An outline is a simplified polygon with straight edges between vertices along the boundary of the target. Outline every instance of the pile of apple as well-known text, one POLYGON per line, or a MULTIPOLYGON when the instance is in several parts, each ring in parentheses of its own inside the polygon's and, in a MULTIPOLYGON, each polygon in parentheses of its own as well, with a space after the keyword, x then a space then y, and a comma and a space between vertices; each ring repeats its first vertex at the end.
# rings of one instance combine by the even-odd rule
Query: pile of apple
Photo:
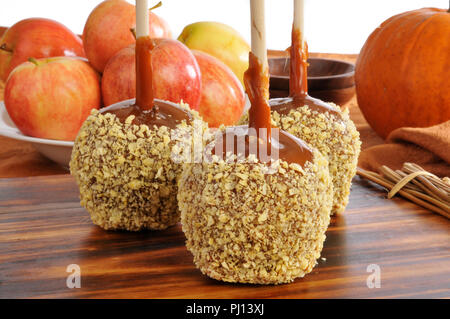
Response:
MULTIPOLYGON (((25 19, 6 29, 0 41, 0 80, 5 82, 4 100, 7 112, 18 128, 26 135, 59 140, 74 140, 82 124, 92 110, 135 97, 135 35, 135 6, 123 0, 106 0, 98 5, 89 15, 81 38, 56 21, 40 18, 25 19)), ((240 117, 245 105, 245 96, 242 84, 243 74, 248 65, 249 46, 241 36, 229 26, 213 22, 199 22, 186 26, 177 41, 173 39, 167 21, 150 11, 150 36, 157 39, 157 44, 152 51, 153 91, 156 98, 178 103, 182 101, 189 104, 191 108, 198 111, 211 127, 234 124, 240 117)))

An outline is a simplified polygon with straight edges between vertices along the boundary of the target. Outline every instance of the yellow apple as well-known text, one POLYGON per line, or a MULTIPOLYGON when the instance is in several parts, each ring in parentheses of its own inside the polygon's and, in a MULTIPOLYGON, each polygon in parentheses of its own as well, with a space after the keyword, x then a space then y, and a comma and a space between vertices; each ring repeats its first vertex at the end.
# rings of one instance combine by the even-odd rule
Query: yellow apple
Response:
POLYGON ((185 27, 180 35, 178 39, 191 49, 205 52, 217 58, 227 65, 232 70, 239 80, 243 83, 243 75, 248 67, 248 55, 250 50, 250 46, 240 34, 231 27, 225 24, 216 22, 196 22, 185 27))

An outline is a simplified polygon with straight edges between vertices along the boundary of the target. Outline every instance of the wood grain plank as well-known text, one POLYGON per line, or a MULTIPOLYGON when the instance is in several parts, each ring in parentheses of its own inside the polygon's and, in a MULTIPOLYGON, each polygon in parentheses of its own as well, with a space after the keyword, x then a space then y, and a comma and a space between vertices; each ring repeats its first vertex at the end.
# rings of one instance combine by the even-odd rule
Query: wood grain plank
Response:
POLYGON ((329 228, 322 256, 312 273, 289 284, 274 286, 264 286, 222 283, 202 275, 193 265, 191 255, 184 246, 185 239, 179 224, 165 231, 149 231, 136 233, 104 231, 91 223, 88 213, 79 205, 77 188, 71 176, 58 176, 0 179, 0 298, 240 298, 431 298, 450 297, 450 227, 446 219, 401 199, 387 200, 384 191, 376 185, 355 176, 348 208, 345 213, 333 217, 329 228), (66 267, 70 264, 78 264, 81 269, 81 289, 66 288, 66 267), (365 283, 369 274, 366 270, 369 264, 378 264, 381 269, 381 288, 369 289, 365 283))

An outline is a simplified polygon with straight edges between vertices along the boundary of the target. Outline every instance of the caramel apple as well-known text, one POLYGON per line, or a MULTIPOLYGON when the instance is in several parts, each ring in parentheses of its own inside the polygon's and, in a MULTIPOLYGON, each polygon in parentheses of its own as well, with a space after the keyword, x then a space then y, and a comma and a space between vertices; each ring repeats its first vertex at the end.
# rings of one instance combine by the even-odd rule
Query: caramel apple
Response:
MULTIPOLYGON (((151 54, 155 43, 148 35, 148 18, 147 1, 137 1, 137 13, 147 13, 146 21, 137 14, 136 71, 136 99, 115 104, 99 112, 93 112, 84 123, 76 139, 70 164, 70 169, 80 188, 81 203, 90 214, 92 221, 104 229, 116 229, 135 231, 143 229, 164 229, 177 223, 180 217, 176 199, 178 178, 183 166, 172 158, 175 142, 172 138, 174 130, 189 129, 195 120, 200 118, 197 112, 190 111, 188 104, 179 104, 153 99, 151 54)), ((186 147, 190 147, 189 140, 193 136, 188 134, 186 147)))
MULTIPOLYGON (((355 174, 361 144, 358 132, 348 113, 348 109, 342 110, 336 105, 332 103, 326 103, 318 99, 313 98, 308 95, 307 80, 307 62, 308 50, 302 34, 300 16, 303 8, 294 8, 294 22, 292 32, 292 41, 290 51, 290 96, 286 98, 276 98, 269 101, 272 117, 272 124, 300 138, 313 147, 317 148, 329 161, 329 169, 333 184, 333 203, 332 214, 344 211, 348 201, 352 179, 355 174)), ((244 124, 249 120, 245 114, 239 123, 244 124)))
POLYGON ((181 212, 182 229, 187 239, 186 246, 193 255, 195 264, 203 274, 221 281, 260 284, 276 284, 289 282, 310 272, 320 256, 329 222, 332 199, 332 188, 327 161, 319 152, 291 134, 271 127, 270 110, 268 103, 268 75, 267 58, 265 54, 263 13, 264 1, 252 0, 252 51, 249 56, 249 67, 244 76, 245 87, 251 103, 249 125, 228 128, 218 132, 214 141, 206 147, 207 161, 186 165, 179 182, 178 201, 181 212))

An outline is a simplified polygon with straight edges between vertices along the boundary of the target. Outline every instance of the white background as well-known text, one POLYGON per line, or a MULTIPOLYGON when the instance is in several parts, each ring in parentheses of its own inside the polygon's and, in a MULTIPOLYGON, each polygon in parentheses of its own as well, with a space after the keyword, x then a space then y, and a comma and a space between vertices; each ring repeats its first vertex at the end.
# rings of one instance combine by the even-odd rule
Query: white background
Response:
MULTIPOLYGON (((305 0, 305 32, 309 47, 311 52, 346 53, 358 53, 370 33, 383 21, 393 15, 405 11, 425 7, 433 7, 448 8, 449 0, 305 0)), ((249 8, 249 0, 163 0, 163 6, 154 12, 166 19, 171 27, 174 37, 178 36, 185 25, 199 21, 219 21, 227 24, 238 30, 250 43, 249 8)), ((22 19, 30 17, 44 17, 54 19, 64 24, 77 33, 81 34, 86 20, 92 9, 102 1, 98 0, 0 0, 0 25, 9 26, 22 19)), ((266 0, 266 13, 267 45, 269 49, 286 49, 290 44, 290 35, 292 19, 292 0, 266 0)), ((155 4, 160 0, 149 0, 149 6, 155 4)))

